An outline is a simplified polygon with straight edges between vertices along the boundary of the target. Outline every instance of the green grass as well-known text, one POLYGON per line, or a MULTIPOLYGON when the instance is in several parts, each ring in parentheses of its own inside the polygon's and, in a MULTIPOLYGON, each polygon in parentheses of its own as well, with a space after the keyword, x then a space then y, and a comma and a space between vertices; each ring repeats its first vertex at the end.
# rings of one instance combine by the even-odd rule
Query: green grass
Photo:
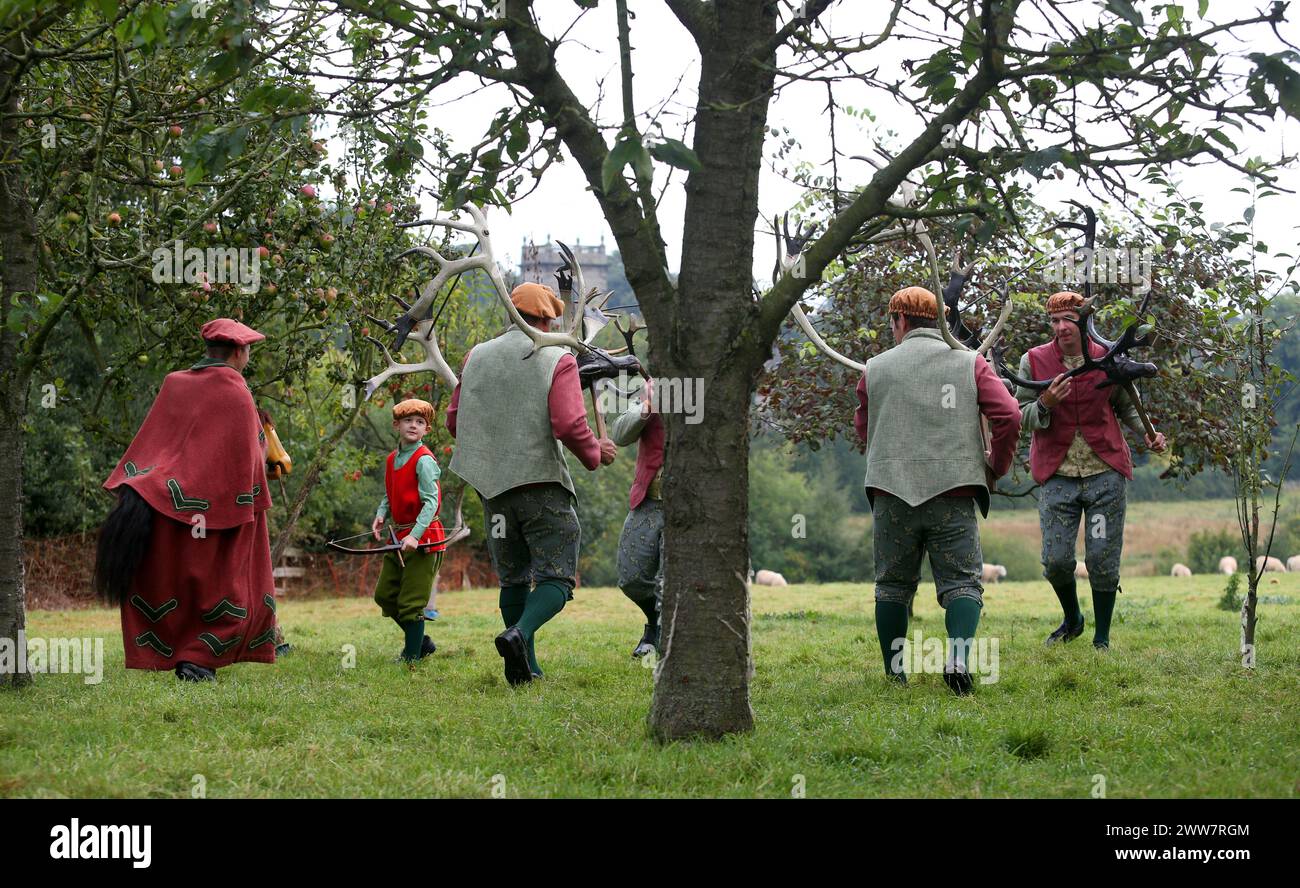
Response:
MULTIPOLYGON (((906 689, 885 684, 875 639, 869 587, 844 584, 755 591, 753 610, 755 732, 721 741, 657 745, 644 728, 653 675, 628 658, 640 630, 639 612, 614 589, 585 589, 539 637, 546 680, 515 691, 506 687, 491 639, 499 629, 493 592, 473 591, 441 595, 442 618, 431 627, 440 652, 413 672, 391 661, 401 644, 397 630, 367 601, 354 599, 285 603, 280 613, 296 651, 275 666, 244 665, 221 671, 217 685, 182 685, 169 674, 125 671, 115 611, 36 612, 29 615, 29 636, 104 635, 107 660, 103 683, 88 687, 78 675, 39 675, 33 688, 0 695, 0 796, 189 796, 200 774, 208 796, 490 796, 496 784, 509 796, 789 796, 800 774, 808 796, 1088 796, 1099 773, 1109 796, 1300 796, 1300 652, 1300 576, 1284 575, 1261 589, 1277 603, 1262 605, 1257 669, 1248 674, 1238 665, 1236 615, 1213 608, 1223 589, 1220 577, 1130 579, 1121 597, 1109 655, 1096 653, 1085 638, 1059 649, 1040 644, 1060 616, 1043 581, 989 586, 981 635, 999 639, 1000 680, 955 699, 936 675, 918 675, 906 689), (356 668, 342 669, 342 646, 356 646, 356 668)), ((914 626, 928 635, 943 631, 932 587, 921 587, 914 626)))

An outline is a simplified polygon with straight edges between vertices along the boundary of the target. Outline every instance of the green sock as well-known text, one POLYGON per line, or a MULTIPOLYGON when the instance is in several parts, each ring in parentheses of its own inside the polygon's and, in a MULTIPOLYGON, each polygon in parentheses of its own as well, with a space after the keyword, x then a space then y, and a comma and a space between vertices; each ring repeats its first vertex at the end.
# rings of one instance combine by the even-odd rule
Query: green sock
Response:
POLYGON ((1094 643, 1101 643, 1109 645, 1109 631, 1117 596, 1117 590, 1106 591, 1094 589, 1092 593, 1093 597, 1095 626, 1094 635, 1094 643))
POLYGON ((403 624, 405 636, 405 647, 403 653, 403 659, 410 661, 419 659, 425 632, 424 621, 422 618, 403 624))
MULTIPOLYGON (((499 600, 499 605, 505 627, 509 628, 516 625, 524 613, 530 590, 527 583, 502 587, 499 600)), ((542 671, 536 660, 533 640, 530 635, 527 639, 528 659, 531 671, 540 675, 542 671)))
POLYGON ((657 628, 659 619, 659 613, 657 607, 657 601, 652 595, 640 601, 634 602, 643 612, 647 621, 652 628, 657 628))
POLYGON ((565 584, 552 580, 538 584, 527 597, 524 611, 516 624, 526 639, 530 639, 541 627, 560 612, 567 602, 568 588, 565 584))
POLYGON ((1062 607, 1064 617, 1072 626, 1076 626, 1082 619, 1082 615, 1077 594, 1077 580, 1072 576, 1068 581, 1063 581, 1059 583, 1053 582, 1053 588, 1062 607))
POLYGON ((980 602, 970 598, 961 597, 950 600, 945 611, 945 625, 949 641, 950 651, 956 649, 957 659, 968 665, 969 645, 975 637, 982 608, 980 602), (954 639, 964 642, 959 650, 953 644, 954 639))
POLYGON ((537 661, 535 650, 535 636, 529 636, 527 640, 527 656, 531 672, 539 676, 545 675, 537 661))
POLYGON ((529 586, 525 584, 503 586, 500 591, 499 604, 505 629, 517 624, 524 611, 529 592, 529 586))
POLYGON ((878 638, 887 675, 905 674, 905 670, 902 666, 902 648, 896 645, 896 641, 906 638, 908 627, 908 607, 902 603, 889 601, 876 601, 875 606, 875 619, 878 638), (894 668, 894 659, 899 658, 898 668, 894 668))

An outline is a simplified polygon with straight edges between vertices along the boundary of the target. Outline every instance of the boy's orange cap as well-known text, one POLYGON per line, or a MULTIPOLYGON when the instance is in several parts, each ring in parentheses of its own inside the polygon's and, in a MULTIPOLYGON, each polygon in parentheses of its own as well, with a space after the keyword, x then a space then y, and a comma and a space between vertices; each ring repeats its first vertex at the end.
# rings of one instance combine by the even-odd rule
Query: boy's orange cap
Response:
POLYGON ((419 415, 424 417, 427 424, 431 427, 433 423, 434 409, 430 403, 421 399, 406 399, 394 405, 393 410, 393 417, 395 421, 413 415, 419 415))

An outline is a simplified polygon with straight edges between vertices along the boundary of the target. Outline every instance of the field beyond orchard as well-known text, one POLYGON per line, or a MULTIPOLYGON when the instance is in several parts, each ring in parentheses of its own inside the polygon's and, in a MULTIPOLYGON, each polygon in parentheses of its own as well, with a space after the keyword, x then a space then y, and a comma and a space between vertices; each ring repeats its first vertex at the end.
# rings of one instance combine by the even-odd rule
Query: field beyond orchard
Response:
MULTIPOLYGON (((1216 609, 1224 578, 1137 578, 1125 581, 1107 655, 1091 648, 1091 600, 1081 583, 1088 633, 1068 646, 1045 649, 1041 641, 1059 623, 1059 610, 1045 581, 990 585, 979 635, 998 642, 998 680, 956 699, 935 674, 913 675, 907 689, 886 684, 875 638, 870 585, 842 584, 754 590, 754 732, 720 741, 656 745, 644 729, 653 673, 628 657, 641 629, 640 613, 615 589, 587 588, 539 635, 538 652, 547 678, 520 689, 507 688, 491 638, 500 630, 494 590, 442 593, 440 619, 430 627, 439 652, 412 672, 392 661, 401 645, 398 630, 363 599, 283 603, 280 617, 295 651, 275 666, 243 665, 220 671, 216 685, 181 684, 169 673, 126 672, 115 610, 29 613, 28 637, 103 636, 107 663, 97 686, 76 675, 38 675, 32 688, 0 695, 0 796, 188 797, 200 788, 208 797, 603 796, 706 796, 789 797, 800 787, 815 796, 1088 797, 1103 786, 1108 797, 1300 796, 1300 576, 1287 574, 1263 580, 1257 668, 1249 673, 1238 663, 1238 615, 1216 609), (344 668, 346 645, 356 646, 355 668, 344 668)), ((941 636, 943 623, 931 586, 921 586, 912 631, 941 636)))

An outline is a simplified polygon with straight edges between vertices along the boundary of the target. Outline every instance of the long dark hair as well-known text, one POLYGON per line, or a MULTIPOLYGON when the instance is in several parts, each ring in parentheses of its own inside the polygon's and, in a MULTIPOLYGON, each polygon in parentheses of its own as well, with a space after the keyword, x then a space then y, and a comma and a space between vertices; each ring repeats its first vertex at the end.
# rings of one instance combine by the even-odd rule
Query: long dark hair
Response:
POLYGON ((119 497, 118 502, 105 521, 98 538, 93 585, 96 593, 112 604, 117 604, 128 594, 136 571, 148 547, 151 535, 153 510, 143 498, 129 485, 118 487, 119 497))

